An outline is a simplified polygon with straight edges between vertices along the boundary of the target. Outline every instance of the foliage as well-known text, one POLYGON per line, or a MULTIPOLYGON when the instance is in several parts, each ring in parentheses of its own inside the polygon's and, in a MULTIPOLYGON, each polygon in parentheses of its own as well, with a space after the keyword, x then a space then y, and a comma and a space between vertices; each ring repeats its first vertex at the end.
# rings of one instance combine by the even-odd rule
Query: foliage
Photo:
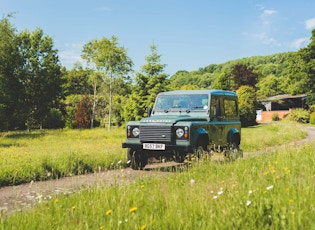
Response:
POLYGON ((160 63, 161 56, 157 52, 157 47, 153 43, 150 47, 151 51, 150 55, 146 56, 147 63, 142 66, 142 71, 136 74, 135 80, 135 84, 133 88, 132 92, 128 97, 126 105, 124 108, 124 121, 134 120, 129 118, 133 118, 137 120, 147 115, 148 108, 152 108, 154 104, 155 99, 158 93, 168 90, 167 83, 167 76, 164 72, 165 65, 160 63))
POLYGON ((212 83, 211 88, 213 89, 230 90, 231 90, 231 79, 232 81, 230 74, 225 72, 221 73, 212 83))
POLYGON ((275 75, 271 74, 263 78, 263 80, 259 81, 256 85, 257 89, 258 87, 257 94, 257 98, 262 99, 264 99, 273 96, 286 93, 282 90, 284 82, 284 77, 276 77, 275 75))
POLYGON ((315 106, 315 93, 311 93, 310 96, 309 94, 306 100, 306 104, 311 107, 314 106, 315 106))
POLYGON ((315 112, 315 104, 314 104, 310 106, 309 109, 310 113, 315 112))
POLYGON ((254 88, 253 88, 249 86, 241 86, 237 91, 238 99, 239 103, 240 119, 243 127, 244 126, 248 126, 256 124, 256 94, 254 88))
POLYGON ((213 73, 209 73, 205 72, 201 73, 198 71, 194 71, 190 72, 183 70, 179 71, 178 71, 173 75, 171 76, 169 84, 170 89, 174 89, 175 90, 188 88, 190 89, 194 88, 201 89, 205 89, 210 88, 211 85, 216 78, 216 77, 213 73))
POLYGON ((51 108, 55 107, 61 98, 61 83, 62 85, 61 76, 61 68, 59 64, 59 60, 57 54, 57 50, 53 50, 53 43, 52 38, 44 35, 42 29, 37 29, 31 33, 26 30, 22 32, 18 35, 18 43, 19 51, 23 60, 23 64, 20 70, 20 78, 23 83, 23 94, 25 103, 23 107, 27 116, 26 120, 28 129, 38 126, 41 126, 45 118, 49 113, 51 108))
POLYGON ((254 73, 254 68, 252 67, 247 67, 246 65, 242 64, 238 64, 234 65, 231 73, 234 81, 234 85, 233 88, 236 89, 241 88, 239 87, 244 86, 246 85, 255 88, 255 86, 257 82, 258 77, 257 74, 254 73))
MULTIPOLYGON (((140 178, 133 183, 127 180, 122 183, 110 185, 101 183, 92 188, 84 189, 73 194, 58 195, 40 203, 27 211, 14 213, 8 217, 0 216, 0 224, 2 228, 15 229, 135 229, 268 229, 313 229, 315 225, 314 220, 314 201, 315 186, 314 181, 315 147, 313 143, 298 147, 292 147, 233 162, 207 161, 201 161, 185 168, 177 168, 178 172, 169 173, 159 172, 161 177, 149 178, 144 178, 153 172, 143 172, 140 178)), ((128 170, 121 170, 121 175, 129 175, 128 170)), ((259 128, 251 134, 257 136, 259 128)))
POLYGON ((308 93, 315 93, 315 28, 312 32, 311 41, 307 47, 301 49, 296 53, 288 60, 290 64, 288 67, 289 73, 288 71, 289 89, 291 94, 308 93))
POLYGON ((90 128, 91 124, 92 116, 92 109, 91 102, 88 96, 84 96, 80 102, 77 108, 75 115, 75 122, 76 120, 75 127, 78 128, 90 128))
POLYGON ((300 108, 296 108, 298 109, 294 109, 285 119, 286 120, 293 121, 301 123, 308 123, 310 119, 310 115, 308 111, 304 109, 300 108))
POLYGON ((64 117, 60 109, 54 108, 53 107, 50 111, 50 112, 46 118, 45 119, 43 123, 43 127, 50 129, 63 128, 65 125, 64 117))
POLYGON ((64 82, 63 86, 62 84, 63 91, 65 96, 74 95, 81 95, 79 94, 85 95, 89 94, 92 92, 92 88, 90 83, 89 82, 89 78, 91 74, 92 76, 92 70, 87 69, 83 69, 83 67, 78 65, 77 64, 74 68, 66 72, 67 73, 63 76, 64 82))
POLYGON ((18 69, 22 64, 19 52, 16 43, 17 41, 16 30, 10 22, 9 19, 11 16, 9 15, 0 20, 0 130, 8 130, 24 126, 25 120, 23 116, 23 99, 24 95, 22 82, 18 73, 18 69))
POLYGON ((279 115, 280 114, 274 113, 272 116, 272 121, 279 121, 280 120, 279 115))
POLYGON ((3 119, 0 129, 9 128, 7 129, 25 128, 25 124, 29 128, 42 126, 44 121, 49 114, 52 108, 58 108, 62 94, 61 83, 62 85, 61 74, 61 68, 57 54, 57 50, 53 49, 53 42, 51 37, 45 35, 41 29, 37 29, 32 32, 25 30, 18 34, 8 20, 8 18, 5 18, 0 21, 0 34, 1 40, 0 45, 1 49, 0 56, 1 61, 0 68, 0 85, 1 91, 0 108, 1 116, 3 119))
POLYGON ((92 63, 96 68, 103 73, 103 81, 108 82, 109 87, 108 92, 109 92, 108 113, 108 129, 112 128, 111 127, 112 108, 113 84, 113 79, 120 77, 126 77, 127 74, 132 71, 133 63, 131 59, 127 55, 127 50, 123 47, 119 47, 118 42, 118 37, 113 36, 109 39, 104 37, 100 40, 92 40, 83 46, 82 56, 88 63, 92 63))
POLYGON ((310 124, 314 124, 315 126, 315 111, 310 114, 310 118, 309 122, 310 124))

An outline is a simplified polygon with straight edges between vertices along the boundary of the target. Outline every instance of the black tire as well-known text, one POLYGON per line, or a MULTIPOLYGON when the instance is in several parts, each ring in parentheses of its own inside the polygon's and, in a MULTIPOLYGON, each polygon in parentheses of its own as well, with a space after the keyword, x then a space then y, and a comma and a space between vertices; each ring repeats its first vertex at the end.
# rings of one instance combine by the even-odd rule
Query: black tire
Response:
POLYGON ((139 151, 137 151, 133 149, 129 148, 127 152, 127 158, 131 168, 135 170, 141 170, 146 166, 148 158, 147 158, 146 154, 138 150, 139 151))
POLYGON ((238 158, 243 158, 243 152, 240 148, 239 145, 238 145, 234 143, 230 143, 228 146, 228 148, 224 151, 224 155, 227 159, 231 161, 235 161, 238 158))
POLYGON ((174 151, 174 159, 176 163, 183 163, 185 159, 186 156, 187 155, 178 151, 174 151))
POLYGON ((201 159, 204 158, 207 152, 207 148, 206 145, 199 141, 198 141, 194 149, 194 154, 197 159, 201 159))

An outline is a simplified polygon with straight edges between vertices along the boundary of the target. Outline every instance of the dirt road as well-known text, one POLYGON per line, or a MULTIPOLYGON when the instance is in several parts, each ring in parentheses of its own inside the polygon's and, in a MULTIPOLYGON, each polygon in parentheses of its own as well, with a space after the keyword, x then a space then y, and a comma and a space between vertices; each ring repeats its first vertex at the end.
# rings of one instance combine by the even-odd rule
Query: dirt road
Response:
MULTIPOLYGON (((38 203, 48 200, 59 194, 70 194, 80 189, 86 189, 91 187, 109 185, 126 185, 139 178, 150 177, 154 176, 157 177, 162 177, 168 174, 168 170, 162 169, 175 167, 176 163, 169 162, 159 166, 161 170, 153 170, 150 166, 148 170, 140 171, 134 170, 127 168, 120 169, 91 174, 68 177, 56 180, 37 182, 15 186, 4 187, 0 188, 0 215, 6 215, 16 211, 20 211, 26 208, 31 207, 38 203)), ((273 150, 290 146, 299 145, 311 141, 315 141, 315 127, 307 127, 308 136, 305 139, 293 142, 289 144, 272 148, 273 150)), ((264 150, 252 153, 244 153, 244 157, 249 157, 264 153, 271 151, 271 147, 264 150)))

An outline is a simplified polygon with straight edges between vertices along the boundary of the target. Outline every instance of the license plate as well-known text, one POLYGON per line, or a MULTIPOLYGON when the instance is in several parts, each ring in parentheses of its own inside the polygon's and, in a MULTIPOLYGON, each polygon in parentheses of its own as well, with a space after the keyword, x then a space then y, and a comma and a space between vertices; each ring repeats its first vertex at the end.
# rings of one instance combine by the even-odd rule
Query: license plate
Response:
POLYGON ((165 150, 165 144, 148 143, 143 143, 143 149, 154 150, 165 150))

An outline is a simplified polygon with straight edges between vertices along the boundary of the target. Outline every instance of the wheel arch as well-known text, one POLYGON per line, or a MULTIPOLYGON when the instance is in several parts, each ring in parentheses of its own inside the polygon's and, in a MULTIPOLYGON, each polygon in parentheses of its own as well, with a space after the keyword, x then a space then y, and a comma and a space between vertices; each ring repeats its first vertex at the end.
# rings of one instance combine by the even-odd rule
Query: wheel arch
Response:
POLYGON ((227 141, 229 143, 233 143, 237 145, 238 146, 240 145, 241 141, 241 135, 238 129, 234 128, 233 128, 228 132, 227 141))
POLYGON ((196 129, 196 131, 194 133, 193 143, 195 147, 198 144, 202 143, 204 146, 205 148, 209 143, 209 137, 208 133, 205 129, 201 128, 200 129, 196 129))

